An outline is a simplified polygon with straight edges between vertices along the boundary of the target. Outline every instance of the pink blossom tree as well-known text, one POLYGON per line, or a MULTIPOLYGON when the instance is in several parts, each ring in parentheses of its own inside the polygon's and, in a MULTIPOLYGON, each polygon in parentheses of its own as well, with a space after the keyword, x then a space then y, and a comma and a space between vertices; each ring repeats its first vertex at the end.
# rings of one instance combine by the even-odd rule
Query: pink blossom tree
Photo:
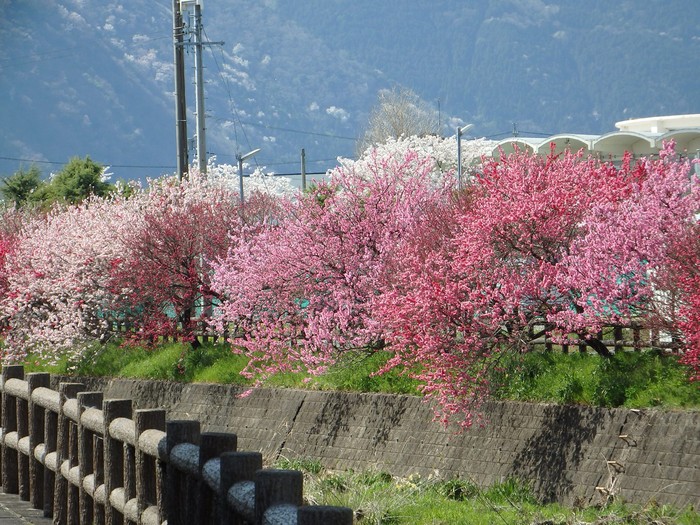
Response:
POLYGON ((179 183, 173 178, 157 179, 148 190, 131 190, 128 197, 92 198, 79 205, 55 206, 46 216, 33 218, 24 225, 18 242, 10 245, 8 235, 2 235, 2 292, 0 311, 3 319, 7 319, 5 354, 6 359, 21 359, 28 351, 48 357, 61 354, 78 355, 91 343, 109 337, 113 318, 129 322, 134 330, 127 339, 153 341, 161 337, 180 337, 195 344, 195 306, 203 307, 202 315, 216 297, 210 287, 211 270, 209 261, 225 255, 231 244, 237 242, 242 226, 259 222, 275 213, 277 198, 255 192, 240 210, 238 196, 221 185, 206 182, 195 174, 190 181, 179 183))
MULTIPOLYGON (((13 250, 15 243, 15 239, 3 231, 0 235, 0 304, 6 298, 9 290, 8 273, 6 265, 6 260, 13 250)), ((4 320, 2 315, 0 315, 0 335, 4 331, 6 323, 4 320)))
MULTIPOLYGON (((352 169, 354 165, 358 165, 357 171, 361 170, 360 166, 374 157, 387 158, 391 156, 402 157, 406 151, 413 151, 422 157, 431 159, 430 163, 429 178, 436 184, 442 184, 445 178, 454 180, 457 170, 457 150, 458 142, 456 136, 443 137, 439 135, 430 135, 414 136, 395 138, 389 137, 384 142, 372 146, 358 159, 339 158, 339 164, 346 169, 352 169)), ((461 162, 466 174, 471 168, 480 164, 483 157, 490 154, 498 142, 482 138, 461 141, 461 162)))
MULTIPOLYGON (((680 304, 671 268, 675 267, 674 250, 696 222, 695 214, 700 207, 700 192, 697 184, 693 184, 690 163, 676 157, 673 142, 668 142, 655 161, 645 157, 633 164, 626 161, 618 171, 620 179, 627 182, 619 191, 619 198, 602 199, 594 204, 587 214, 583 230, 572 244, 568 254, 562 261, 556 280, 557 288, 571 290, 572 307, 551 313, 549 320, 566 330, 595 333, 603 322, 627 324, 634 320, 643 322, 646 327, 678 332, 680 304)), ((686 261, 698 261, 696 256, 686 261)))
POLYGON ((403 255, 401 246, 424 225, 435 224, 433 216, 449 202, 449 185, 436 186, 430 185, 431 158, 404 151, 402 155, 380 156, 374 153, 362 163, 340 167, 332 174, 330 183, 320 183, 308 193, 286 202, 285 213, 278 222, 270 224, 215 265, 214 288, 226 298, 222 306, 222 322, 239 324, 241 337, 231 341, 252 358, 246 372, 265 374, 280 370, 308 370, 319 373, 346 351, 358 349, 372 351, 385 345, 383 328, 375 315, 375 300, 403 255))

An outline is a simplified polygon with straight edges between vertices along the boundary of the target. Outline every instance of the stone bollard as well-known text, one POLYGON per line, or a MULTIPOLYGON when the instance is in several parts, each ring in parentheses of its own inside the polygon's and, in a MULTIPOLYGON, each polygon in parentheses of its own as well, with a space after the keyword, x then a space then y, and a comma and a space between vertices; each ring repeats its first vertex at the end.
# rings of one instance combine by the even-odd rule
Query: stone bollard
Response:
POLYGON ((188 525, 195 522, 192 515, 196 504, 196 483, 185 473, 178 470, 172 462, 171 453, 176 446, 187 443, 199 446, 200 436, 200 422, 193 420, 176 420, 166 422, 166 452, 169 462, 166 469, 165 508, 168 525, 188 525))
POLYGON ((199 469, 201 479, 198 484, 198 523, 219 523, 220 499, 226 496, 222 494, 220 478, 221 463, 218 457, 225 452, 234 452, 237 448, 237 435, 230 433, 223 433, 212 432, 208 433, 202 433, 200 446, 199 469), (207 471, 212 465, 216 467, 212 477, 216 484, 217 488, 211 488, 207 482, 207 471), (212 459, 212 463, 207 464, 212 459))
POLYGON ((255 525, 264 525, 267 512, 276 512, 281 507, 293 506, 300 507, 303 503, 303 475, 300 471, 292 470, 279 470, 268 469, 258 471, 255 476, 255 525))
POLYGON ((300 507, 297 512, 297 525, 326 525, 330 524, 337 525, 353 525, 353 513, 352 509, 345 507, 323 506, 307 506, 305 507, 300 507))

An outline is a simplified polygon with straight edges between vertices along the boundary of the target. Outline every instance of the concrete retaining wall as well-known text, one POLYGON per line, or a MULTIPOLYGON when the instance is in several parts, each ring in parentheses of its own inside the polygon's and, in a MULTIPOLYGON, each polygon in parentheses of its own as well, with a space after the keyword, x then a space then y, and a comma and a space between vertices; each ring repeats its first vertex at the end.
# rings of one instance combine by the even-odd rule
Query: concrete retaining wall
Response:
POLYGON ((486 485, 514 476, 531 481, 537 494, 545 500, 571 505, 595 504, 612 494, 632 503, 645 504, 653 500, 661 504, 700 507, 700 412, 641 411, 492 401, 483 408, 489 424, 459 434, 432 421, 432 409, 417 397, 288 390, 259 389, 241 399, 241 389, 218 385, 173 383, 152 381, 84 379, 90 389, 103 390, 106 398, 132 398, 137 408, 167 408, 169 419, 199 419, 204 430, 238 433, 240 450, 260 450, 269 461, 282 456, 316 458, 328 469, 378 469, 398 475, 457 477, 486 485))

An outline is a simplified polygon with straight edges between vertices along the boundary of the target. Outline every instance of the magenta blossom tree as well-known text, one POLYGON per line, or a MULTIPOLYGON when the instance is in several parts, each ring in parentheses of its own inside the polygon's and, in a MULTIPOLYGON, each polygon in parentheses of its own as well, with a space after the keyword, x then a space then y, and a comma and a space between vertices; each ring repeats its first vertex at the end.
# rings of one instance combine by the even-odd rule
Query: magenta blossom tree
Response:
MULTIPOLYGON (((212 272, 209 261, 223 257, 231 246, 237 244, 244 221, 236 194, 222 185, 209 183, 195 173, 190 173, 190 180, 179 182, 174 178, 163 178, 153 182, 150 188, 131 198, 132 205, 137 211, 131 219, 129 227, 119 239, 124 249, 110 275, 112 280, 111 290, 118 299, 117 314, 132 326, 131 339, 154 342, 163 337, 174 337, 197 344, 196 331, 205 319, 218 295, 210 286, 212 272)), ((259 209, 254 198, 246 213, 253 214, 259 209)))
POLYGON ((672 252, 672 259, 667 269, 665 282, 670 284, 666 288, 667 297, 673 297, 677 302, 678 327, 682 333, 685 345, 681 361, 689 367, 691 380, 700 382, 700 226, 696 221, 687 231, 685 236, 679 238, 676 243, 672 252))
POLYGON ((407 263, 393 288, 381 296, 381 314, 396 356, 391 364, 418 365, 426 393, 438 401, 444 421, 457 418, 464 426, 472 425, 474 409, 489 391, 488 372, 504 351, 527 351, 534 330, 543 329, 553 335, 574 332, 599 354, 609 357, 610 351, 596 335, 603 324, 655 319, 666 308, 656 275, 664 267, 671 240, 690 223, 697 205, 697 193, 690 190, 688 165, 673 158, 671 145, 656 162, 644 159, 633 165, 628 158, 621 167, 568 152, 561 155, 538 156, 520 152, 485 163, 469 189, 458 219, 458 228, 450 242, 423 256, 406 256, 407 263))

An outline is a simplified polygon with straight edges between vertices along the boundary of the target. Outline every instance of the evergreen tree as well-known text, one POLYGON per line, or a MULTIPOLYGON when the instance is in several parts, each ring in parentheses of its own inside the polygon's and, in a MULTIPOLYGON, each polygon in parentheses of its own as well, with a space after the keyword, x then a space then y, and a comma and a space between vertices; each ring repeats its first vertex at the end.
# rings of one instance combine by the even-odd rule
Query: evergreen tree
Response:
POLYGON ((0 190, 5 201, 9 203, 13 203, 18 207, 23 205, 32 200, 32 196, 35 191, 45 184, 41 179, 41 174, 39 170, 36 166, 32 166, 28 170, 20 169, 11 176, 3 179, 1 183, 0 190))
POLYGON ((72 204, 79 203, 90 195, 105 196, 114 190, 114 186, 106 181, 104 177, 104 167, 87 156, 83 159, 73 156, 61 171, 54 176, 49 184, 41 188, 38 192, 37 199, 47 202, 60 201, 72 204))

